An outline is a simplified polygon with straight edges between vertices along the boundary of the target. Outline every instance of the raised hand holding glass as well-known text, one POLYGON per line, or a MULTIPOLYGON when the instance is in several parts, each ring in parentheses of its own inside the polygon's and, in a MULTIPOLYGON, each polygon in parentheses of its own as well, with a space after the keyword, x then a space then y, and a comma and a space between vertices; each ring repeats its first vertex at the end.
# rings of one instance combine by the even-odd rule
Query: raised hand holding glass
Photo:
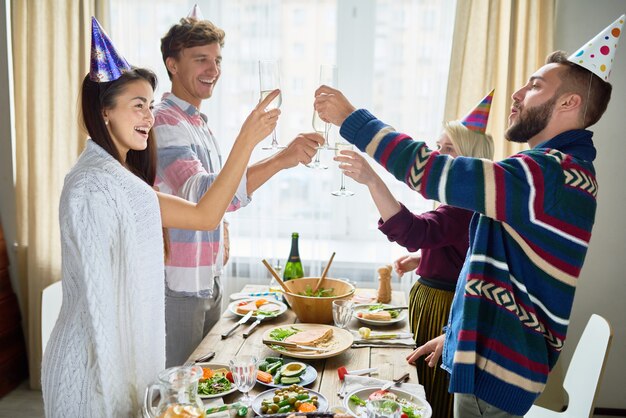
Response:
MULTIPOLYGON (((260 60, 259 63, 260 98, 261 101, 274 90, 280 88, 280 79, 278 62, 273 60, 269 61, 260 60)), ((263 150, 285 148, 284 146, 280 146, 276 138, 276 133, 274 129, 272 132, 272 141, 270 146, 262 147, 263 150)), ((279 108, 282 103, 282 92, 265 108, 268 110, 279 108)))

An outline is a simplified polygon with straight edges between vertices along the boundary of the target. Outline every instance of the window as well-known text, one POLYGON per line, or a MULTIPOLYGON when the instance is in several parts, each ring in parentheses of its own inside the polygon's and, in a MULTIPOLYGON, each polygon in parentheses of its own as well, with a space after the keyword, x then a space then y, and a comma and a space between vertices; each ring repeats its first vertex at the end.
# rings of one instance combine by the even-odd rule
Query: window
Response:
MULTIPOLYGON (((432 146, 441 129, 450 54, 455 0, 324 0, 313 2, 305 0, 140 0, 133 2, 111 0, 109 33, 120 50, 132 64, 149 67, 156 71, 160 81, 156 98, 169 89, 169 81, 160 56, 159 41, 169 28, 197 2, 204 16, 226 31, 226 43, 223 49, 223 72, 213 97, 202 104, 204 110, 226 156, 243 120, 258 101, 258 59, 276 59, 280 61, 283 93, 282 115, 277 130, 278 140, 285 145, 300 132, 312 132, 313 96, 318 84, 320 63, 337 63, 339 70, 339 87, 355 106, 368 108, 383 121, 416 138, 427 138, 432 146)), ((339 173, 331 151, 322 151, 321 159, 329 168, 325 170, 314 170, 302 166, 280 172, 258 190, 249 206, 227 216, 231 225, 231 268, 239 275, 267 274, 244 263, 260 264, 262 258, 284 261, 288 257, 291 231, 300 232, 300 252, 307 274, 319 274, 333 250, 336 254, 334 266, 353 272, 365 266, 363 276, 370 280, 375 266, 391 262, 406 251, 386 239, 377 229, 378 214, 366 188, 348 178, 346 186, 357 194, 348 198, 335 197, 329 193, 339 187, 339 173)), ((433 203, 424 199, 370 160, 399 201, 418 213, 432 209, 433 203)), ((253 156, 254 161, 270 156, 269 152, 258 149, 253 156)), ((334 127, 331 131, 331 143, 339 134, 334 127)))

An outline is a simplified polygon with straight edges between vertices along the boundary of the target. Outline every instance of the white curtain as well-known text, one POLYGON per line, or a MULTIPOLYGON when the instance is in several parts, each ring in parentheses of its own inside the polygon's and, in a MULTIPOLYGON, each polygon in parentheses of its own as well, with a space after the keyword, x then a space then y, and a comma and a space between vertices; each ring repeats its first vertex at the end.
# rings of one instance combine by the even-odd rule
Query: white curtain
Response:
MULTIPOLYGON (((211 126, 226 156, 243 120, 259 99, 258 59, 277 59, 281 65, 282 113, 277 130, 279 142, 286 144, 299 133, 312 131, 313 95, 318 85, 320 63, 339 64, 339 86, 357 107, 366 107, 384 121, 416 137, 434 142, 441 128, 450 52, 455 0, 324 0, 313 2, 305 0, 197 0, 204 16, 226 31, 221 77, 213 97, 202 104, 211 126), (358 43, 349 37, 359 33, 358 43)), ((230 223, 231 257, 225 279, 227 293, 239 290, 245 283, 269 283, 269 275, 260 261, 264 258, 274 265, 279 260, 283 266, 289 254, 292 232, 300 232, 300 252, 306 275, 319 275, 334 250, 336 255, 330 275, 374 284, 376 267, 390 262, 407 251, 386 239, 377 229, 378 214, 366 188, 348 179, 347 187, 357 193, 352 197, 335 197, 329 193, 339 187, 339 172, 330 151, 322 151, 321 159, 329 168, 325 170, 314 170, 301 166, 278 174, 256 192, 249 206, 226 216, 230 223)), ((170 86, 160 55, 159 40, 178 19, 187 15, 196 0, 111 0, 110 36, 131 63, 152 68, 157 72, 160 82, 157 100, 170 86)), ((433 205, 380 169, 395 196, 415 212, 431 210, 433 205)), ((271 152, 258 149, 252 160, 268 157, 271 152)), ((331 138, 338 136, 338 129, 332 129, 331 138)), ((404 277, 405 289, 410 278, 404 277)))

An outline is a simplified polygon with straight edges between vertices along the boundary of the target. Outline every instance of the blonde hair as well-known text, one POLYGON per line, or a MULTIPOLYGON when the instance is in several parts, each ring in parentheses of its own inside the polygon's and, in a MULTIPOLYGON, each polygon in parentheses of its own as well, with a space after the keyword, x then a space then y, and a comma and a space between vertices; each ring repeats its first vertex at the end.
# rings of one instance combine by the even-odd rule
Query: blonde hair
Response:
POLYGON ((445 122, 443 128, 446 133, 452 142, 459 156, 473 157, 493 160, 494 148, 493 138, 490 134, 485 134, 470 130, 459 121, 445 122))

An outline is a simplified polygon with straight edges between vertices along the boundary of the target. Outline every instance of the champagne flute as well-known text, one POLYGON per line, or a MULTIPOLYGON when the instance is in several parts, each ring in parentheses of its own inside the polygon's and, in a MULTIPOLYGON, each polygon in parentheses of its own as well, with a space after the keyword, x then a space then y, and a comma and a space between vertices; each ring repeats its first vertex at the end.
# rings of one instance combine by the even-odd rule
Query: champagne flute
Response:
MULTIPOLYGON (((329 168, 320 162, 320 149, 334 149, 329 146, 329 134, 332 124, 324 122, 315 110, 313 114, 312 125, 315 131, 324 136, 324 144, 321 146, 318 145, 315 160, 306 167, 320 169, 326 169, 329 168)), ((320 67, 319 85, 326 85, 330 87, 337 87, 338 81, 338 70, 336 65, 332 65, 322 64, 320 67)))
MULTIPOLYGON (((345 188, 345 176, 342 170, 341 175, 341 180, 340 189, 336 191, 331 192, 332 195, 337 196, 353 196, 355 193, 345 188)), ((335 147, 335 155, 337 156, 341 155, 342 150, 353 150, 353 145, 349 143, 345 142, 336 142, 335 147)))
MULTIPOLYGON (((274 90, 280 88, 280 79, 278 62, 273 60, 268 61, 260 60, 259 65, 260 95, 260 102, 274 90)), ((276 133, 274 129, 272 132, 272 141, 270 146, 262 147, 265 150, 286 148, 284 146, 280 146, 276 138, 276 133)), ((282 103, 282 92, 265 108, 268 110, 279 108, 282 103)))
POLYGON ((243 395, 239 401, 248 406, 251 405, 252 397, 247 394, 254 386, 256 382, 257 370, 257 364, 258 360, 255 356, 246 355, 242 356, 239 356, 229 361, 230 371, 232 372, 234 384, 243 395))

